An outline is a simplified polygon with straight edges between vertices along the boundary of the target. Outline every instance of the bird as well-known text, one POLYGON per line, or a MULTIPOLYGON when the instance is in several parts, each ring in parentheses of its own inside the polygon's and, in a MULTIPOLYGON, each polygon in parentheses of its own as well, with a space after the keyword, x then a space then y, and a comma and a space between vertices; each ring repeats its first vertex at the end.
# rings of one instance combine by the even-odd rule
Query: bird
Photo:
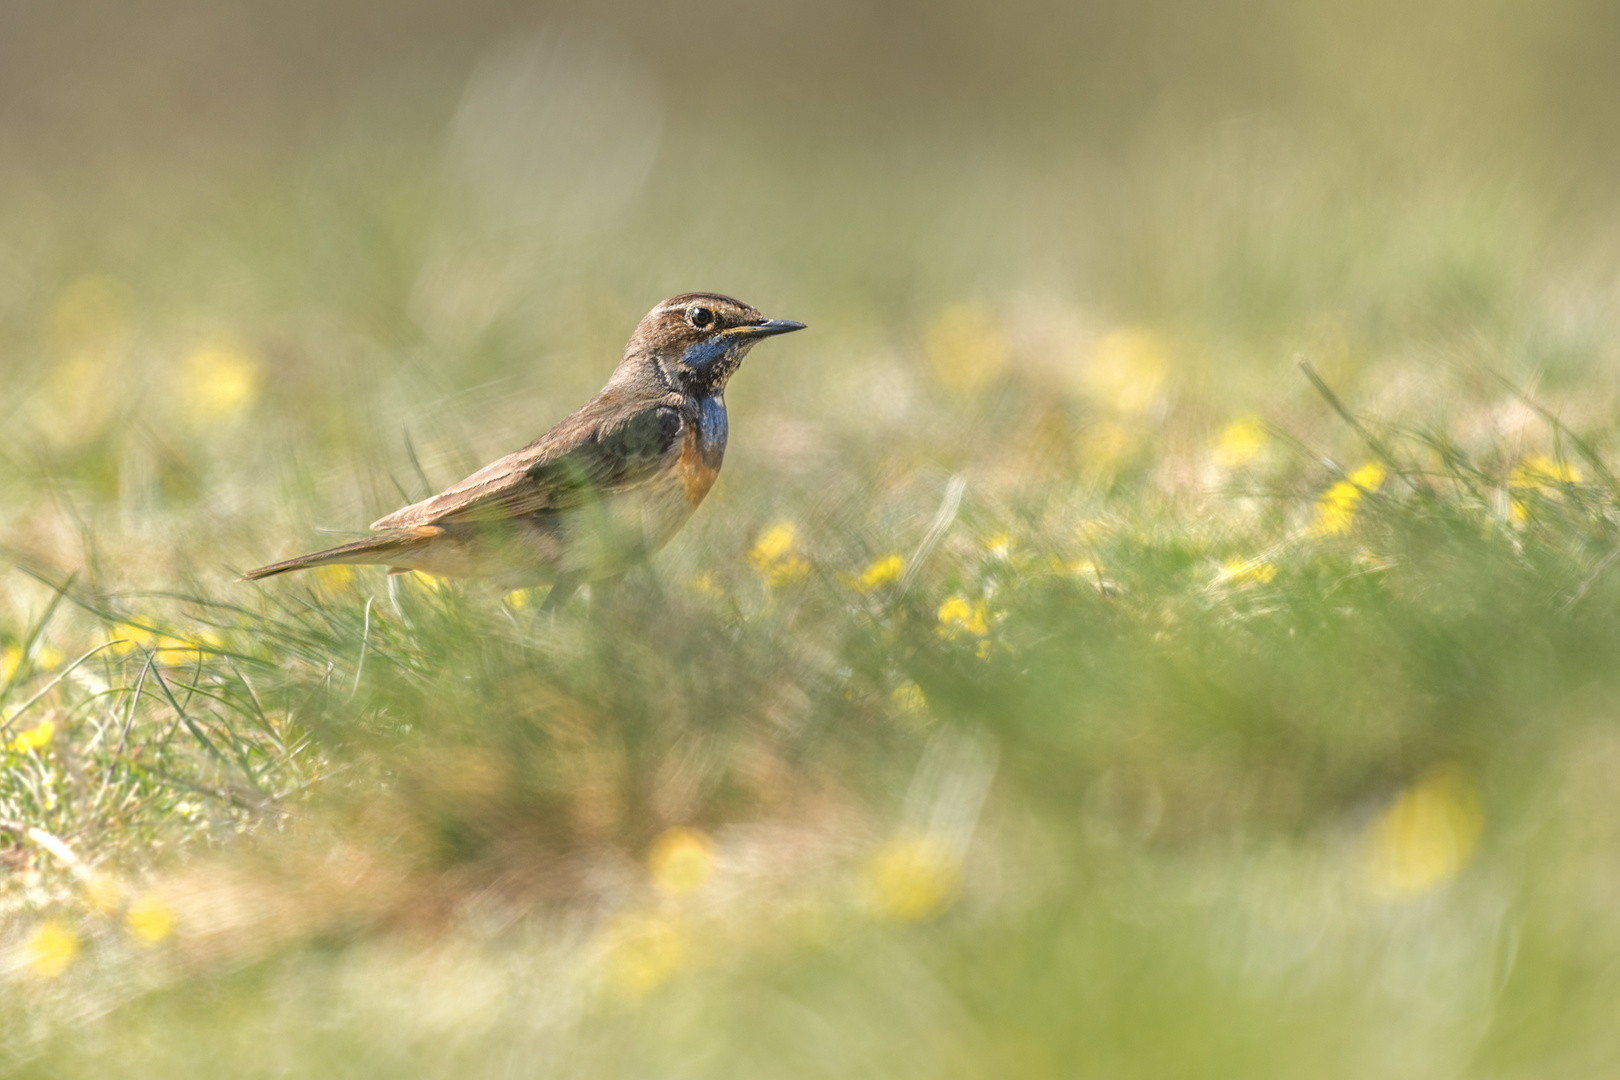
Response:
POLYGON ((751 349, 765 338, 805 329, 801 322, 766 317, 747 303, 719 293, 689 292, 662 300, 639 322, 606 386, 585 404, 526 446, 489 464, 437 494, 388 514, 369 527, 379 535, 246 571, 239 580, 258 580, 291 571, 341 564, 384 564, 392 575, 418 570, 436 576, 488 579, 504 592, 551 585, 543 608, 555 609, 583 584, 617 577, 677 535, 716 481, 728 443, 727 384, 751 349))

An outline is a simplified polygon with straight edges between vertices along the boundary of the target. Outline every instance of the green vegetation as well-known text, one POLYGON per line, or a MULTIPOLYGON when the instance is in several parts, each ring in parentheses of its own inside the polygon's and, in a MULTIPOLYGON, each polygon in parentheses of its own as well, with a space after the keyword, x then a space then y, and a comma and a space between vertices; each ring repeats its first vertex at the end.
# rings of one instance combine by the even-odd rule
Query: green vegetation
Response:
MULTIPOLYGON (((436 109, 425 123, 399 104, 197 160, 68 152, 0 170, 0 582, 0 1072, 20 1076, 1593 1077, 1620 1061, 1615 700, 1620 692, 1620 435, 1612 219, 1596 149, 1553 170, 1540 155, 1602 129, 1564 111, 1581 68, 1496 4, 1486 58, 1546 91, 1491 139, 1467 123, 1435 142, 1410 70, 1361 114, 1334 98, 1267 112, 1258 83, 1212 81, 1210 112, 1122 99, 1123 119, 1008 79, 914 106, 904 140, 840 119, 841 93, 887 102, 881 87, 798 72, 817 34, 736 121, 757 138, 716 139, 709 82, 665 67, 655 87, 603 43, 510 47, 410 85, 436 109), (535 436, 599 386, 640 313, 669 292, 719 288, 811 329, 757 351, 731 384, 731 448, 719 484, 685 532, 619 589, 542 614, 540 596, 367 568, 237 583, 240 569, 320 546, 535 436), (795 132, 756 125, 798 80, 829 94, 795 132), (1025 93, 1045 108, 992 137, 961 100, 1010 116, 1025 93), (589 138, 538 105, 589 103, 589 138), (572 155, 563 170, 522 140, 531 126, 572 155)), ((1158 40, 1122 14, 1079 89, 1132 85, 1124 62, 1158 40)), ((1299 57, 1332 58, 1322 12, 1289 25, 1299 57)), ((960 45, 950 9, 919 38, 939 56, 960 45)))

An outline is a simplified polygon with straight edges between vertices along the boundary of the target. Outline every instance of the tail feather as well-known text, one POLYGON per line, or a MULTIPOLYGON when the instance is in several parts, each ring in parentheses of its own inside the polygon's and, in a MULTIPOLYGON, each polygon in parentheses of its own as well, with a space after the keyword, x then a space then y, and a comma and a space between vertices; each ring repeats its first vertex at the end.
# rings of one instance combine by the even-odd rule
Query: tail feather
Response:
POLYGON ((394 564, 403 550, 421 544, 440 531, 431 527, 391 533, 364 539, 330 549, 297 557, 250 570, 242 574, 240 580, 256 580, 291 571, 341 564, 394 564))

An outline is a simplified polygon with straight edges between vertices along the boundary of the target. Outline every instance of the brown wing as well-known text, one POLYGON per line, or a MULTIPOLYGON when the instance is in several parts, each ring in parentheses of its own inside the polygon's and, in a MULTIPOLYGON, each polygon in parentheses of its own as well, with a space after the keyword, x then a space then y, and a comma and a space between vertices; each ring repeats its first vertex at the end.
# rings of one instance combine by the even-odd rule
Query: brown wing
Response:
POLYGON ((372 524, 375 531, 451 522, 512 518, 550 509, 567 509, 611 493, 632 489, 652 479, 676 456, 685 423, 677 409, 657 401, 636 406, 620 405, 598 398, 527 447, 489 465, 437 495, 397 511, 372 524))

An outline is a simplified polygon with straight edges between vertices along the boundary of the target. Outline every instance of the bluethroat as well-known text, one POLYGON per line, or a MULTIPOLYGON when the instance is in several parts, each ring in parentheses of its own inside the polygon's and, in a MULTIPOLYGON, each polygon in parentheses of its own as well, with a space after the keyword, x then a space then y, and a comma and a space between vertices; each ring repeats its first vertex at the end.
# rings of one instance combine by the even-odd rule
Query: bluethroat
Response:
POLYGON ((338 564, 381 564, 392 574, 419 570, 436 575, 487 578, 505 590, 551 584, 546 606, 553 608, 581 584, 614 576, 671 540, 715 483, 728 441, 725 387, 751 348, 764 338, 805 328, 803 323, 767 318, 747 304, 717 293, 684 293, 661 302, 639 323, 607 385, 593 398, 531 444, 488 465, 440 493, 387 515, 371 525, 377 536, 247 571, 243 579, 259 579, 289 571, 338 564))

